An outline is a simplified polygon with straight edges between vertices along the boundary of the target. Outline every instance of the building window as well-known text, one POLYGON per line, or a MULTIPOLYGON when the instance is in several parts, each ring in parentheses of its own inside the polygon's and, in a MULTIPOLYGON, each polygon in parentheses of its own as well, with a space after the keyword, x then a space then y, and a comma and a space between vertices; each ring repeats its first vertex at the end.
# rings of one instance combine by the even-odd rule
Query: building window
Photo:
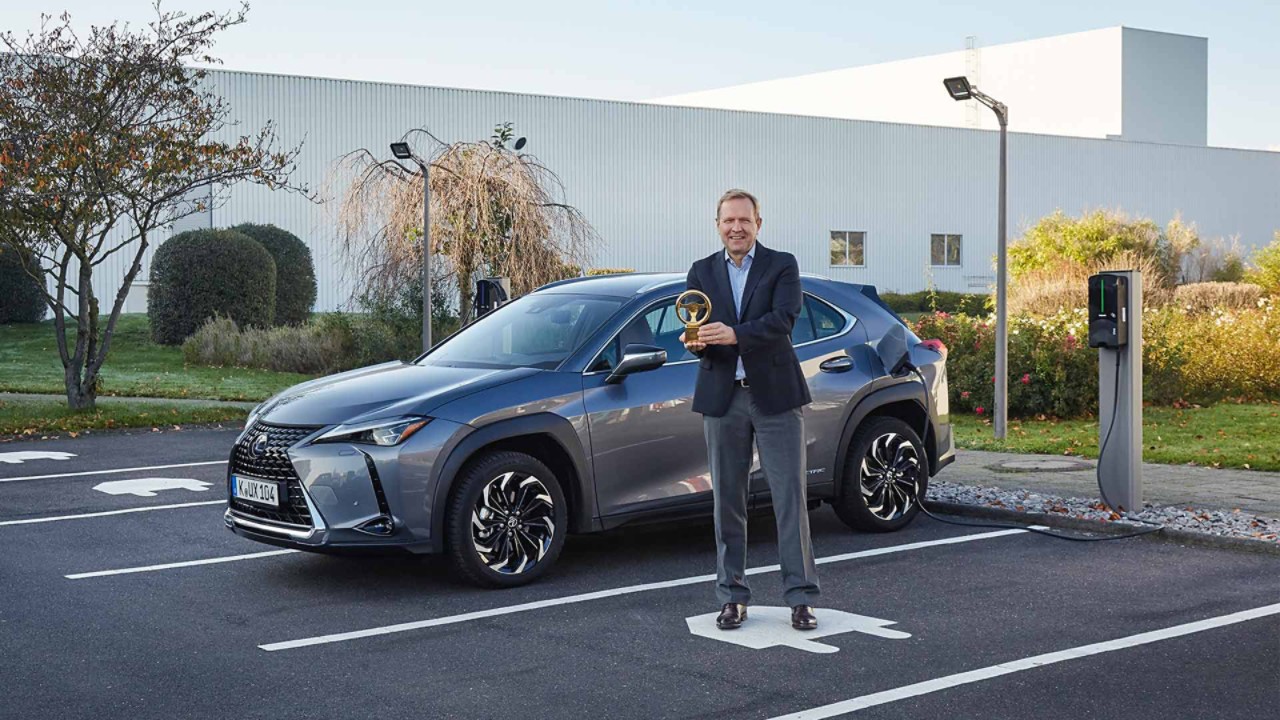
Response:
POLYGON ((830 243, 830 266, 851 266, 860 267, 865 266, 864 246, 866 233, 861 231, 832 231, 830 243))
POLYGON ((931 266, 961 266, 961 250, 962 236, 957 234, 931 234, 931 266))

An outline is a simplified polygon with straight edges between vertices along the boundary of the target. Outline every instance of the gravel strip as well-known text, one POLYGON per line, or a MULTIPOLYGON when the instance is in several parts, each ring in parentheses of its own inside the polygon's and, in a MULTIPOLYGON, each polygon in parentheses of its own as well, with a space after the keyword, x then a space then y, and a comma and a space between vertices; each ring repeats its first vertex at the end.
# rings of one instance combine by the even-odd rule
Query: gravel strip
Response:
POLYGON ((1076 519, 1113 522, 1118 525, 1142 527, 1138 520, 1158 523, 1169 528, 1215 536, 1259 540, 1280 544, 1280 520, 1259 516, 1237 509, 1232 511, 1203 510, 1146 504, 1140 512, 1127 512, 1121 516, 1110 511, 1099 500, 1073 497, 1067 498, 1019 489, 1005 490, 995 486, 972 486, 932 480, 929 485, 927 499, 934 501, 983 506, 1018 512, 1053 514, 1076 519))

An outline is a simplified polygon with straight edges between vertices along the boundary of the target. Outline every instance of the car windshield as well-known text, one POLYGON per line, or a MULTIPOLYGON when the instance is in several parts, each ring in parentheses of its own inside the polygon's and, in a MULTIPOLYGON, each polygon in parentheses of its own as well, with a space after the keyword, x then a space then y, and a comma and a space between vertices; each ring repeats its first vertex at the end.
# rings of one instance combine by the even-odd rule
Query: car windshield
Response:
POLYGON ((457 367, 506 368, 523 367, 545 369, 554 369, 620 308, 623 299, 614 297, 556 293, 536 293, 522 297, 491 312, 468 326, 421 360, 419 364, 457 367))

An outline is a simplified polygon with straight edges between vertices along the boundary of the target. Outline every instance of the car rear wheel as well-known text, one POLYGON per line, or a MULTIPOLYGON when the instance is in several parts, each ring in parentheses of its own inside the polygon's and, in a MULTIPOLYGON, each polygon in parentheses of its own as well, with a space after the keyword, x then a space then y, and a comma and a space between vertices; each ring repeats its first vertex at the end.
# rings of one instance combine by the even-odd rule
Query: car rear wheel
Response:
POLYGON ((523 453, 504 451, 489 454, 470 464, 460 478, 448 511, 446 545, 456 570, 467 580, 486 587, 513 587, 533 581, 553 566, 563 546, 567 525, 567 508, 560 485, 548 468, 536 458, 523 453))
POLYGON ((855 433, 846 456, 841 492, 834 506, 837 515, 849 526, 860 531, 877 532, 895 531, 909 524, 920 511, 920 503, 926 494, 928 479, 928 462, 923 445, 915 431, 905 422, 895 417, 875 417, 867 420, 855 433))

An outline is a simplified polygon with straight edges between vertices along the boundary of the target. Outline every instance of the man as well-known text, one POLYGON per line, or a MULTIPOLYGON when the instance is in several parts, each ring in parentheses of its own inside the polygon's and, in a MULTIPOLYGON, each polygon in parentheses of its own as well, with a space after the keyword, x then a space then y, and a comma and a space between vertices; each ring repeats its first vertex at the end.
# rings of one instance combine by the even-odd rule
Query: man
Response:
POLYGON ((791 343, 792 328, 803 303, 797 262, 792 254, 768 249, 755 240, 762 225, 757 198, 746 191, 734 189, 725 193, 718 202, 716 224, 724 249, 695 262, 688 274, 687 288, 703 291, 711 299, 712 313, 687 348, 701 359, 692 410, 702 414, 713 488, 717 558, 716 594, 723 607, 716 624, 723 630, 739 628, 746 619, 751 592, 746 581, 747 505, 753 439, 772 495, 785 600, 792 609, 792 626, 805 631, 818 625, 811 606, 819 591, 807 516, 803 406, 811 401, 808 387, 791 343))

